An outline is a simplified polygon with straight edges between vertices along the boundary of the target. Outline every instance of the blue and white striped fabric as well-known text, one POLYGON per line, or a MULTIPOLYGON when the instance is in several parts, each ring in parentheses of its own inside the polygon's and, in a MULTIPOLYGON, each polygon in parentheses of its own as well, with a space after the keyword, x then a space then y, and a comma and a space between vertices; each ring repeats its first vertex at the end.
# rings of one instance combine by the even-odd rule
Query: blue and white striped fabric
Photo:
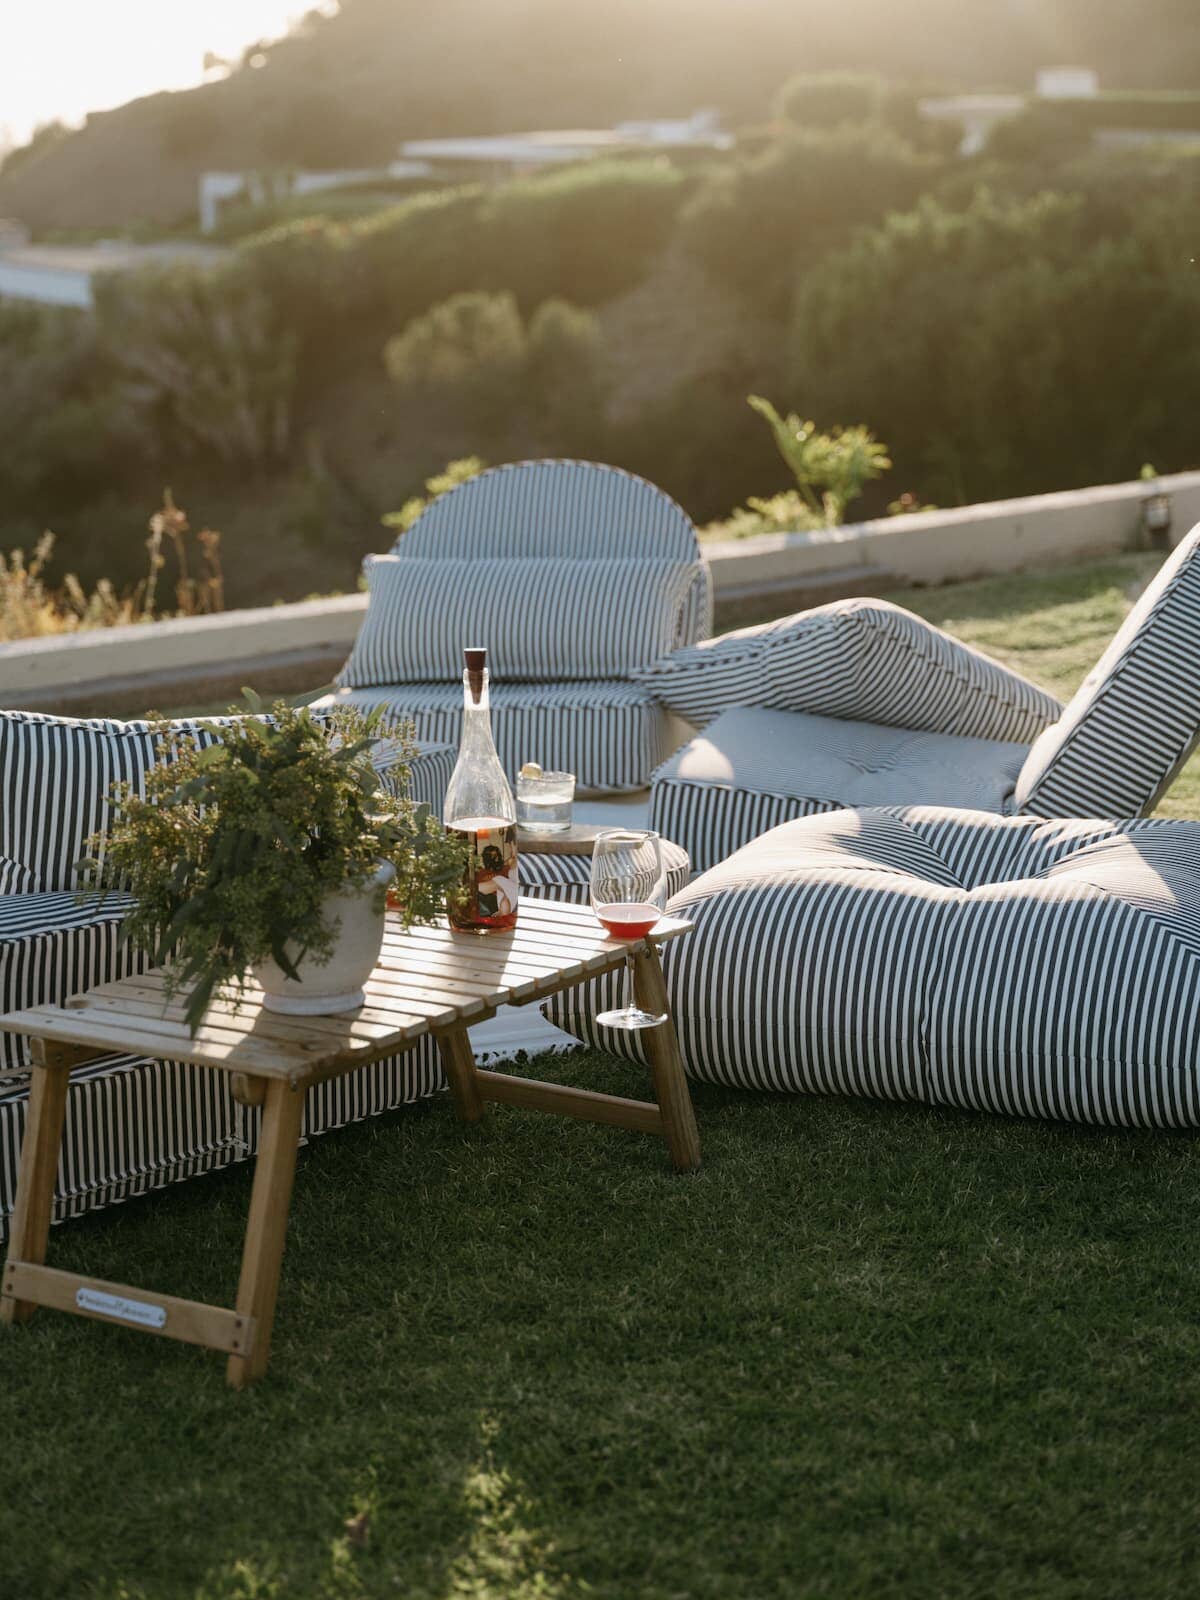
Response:
MULTIPOLYGON (((497 558, 539 564, 569 560, 577 563, 642 561, 687 566, 692 576, 677 617, 675 646, 690 645, 711 631, 711 586, 693 523, 675 502, 645 480, 606 465, 568 460, 518 462, 490 470, 437 498, 393 548, 400 560, 481 563, 497 558)), ((629 680, 625 670, 565 681, 565 654, 537 677, 506 677, 493 654, 492 722, 501 761, 511 773, 527 760, 575 773, 580 792, 620 792, 646 788, 652 772, 680 742, 681 730, 647 690, 629 680)), ((459 657, 442 675, 406 685, 384 677, 364 683, 387 666, 362 667, 361 652, 341 690, 316 704, 384 705, 416 719, 418 738, 457 743, 461 714, 459 657)), ((631 611, 611 603, 599 606, 585 640, 571 643, 572 661, 602 651, 607 661, 616 649, 625 663, 631 611)), ((522 604, 559 638, 577 629, 581 587, 568 587, 557 618, 550 617, 537 583, 524 586, 522 604)), ((496 652, 501 636, 493 621, 483 642, 496 652)), ((459 632, 456 648, 468 642, 459 632)))
MULTIPOLYGON (((52 1215, 56 1223, 252 1157, 257 1149, 261 1114, 233 1101, 228 1075, 182 1062, 158 1061, 135 1055, 113 1055, 72 1071, 68 1092, 65 1130, 52 1215)), ((445 1086, 434 1040, 425 1038, 404 1055, 388 1057, 307 1091, 303 1135, 310 1138, 357 1120, 424 1098, 445 1086)), ((7 1237, 28 1105, 28 1086, 0 1084, 0 1243, 7 1237)))
POLYGON ((712 632, 711 580, 703 563, 694 523, 677 503, 647 480, 612 466, 575 460, 546 459, 513 463, 488 470, 435 500, 407 533, 401 535, 392 549, 403 557, 478 560, 502 555, 513 558, 640 559, 677 561, 697 565, 676 643, 689 644, 712 632))
MULTIPOLYGON (((590 904, 591 855, 543 854, 532 848, 522 847, 519 866, 521 894, 530 898, 547 899, 585 905, 590 904)), ((691 865, 685 850, 665 838, 661 842, 668 898, 680 892, 691 878, 691 865)))
POLYGON ((1017 783, 1014 802, 1019 811, 1043 816, 1088 813, 1133 816, 1154 808, 1196 746, 1200 731, 1200 531, 1198 524, 1178 545, 1139 600, 1060 719, 1037 739, 1017 783))
POLYGON ((463 645, 486 645, 492 675, 498 679, 539 682, 623 678, 670 648, 681 627, 681 614, 695 577, 696 564, 638 559, 480 558, 403 559, 390 556, 367 556, 364 567, 369 593, 368 611, 338 684, 348 687, 461 680, 463 645))
POLYGON ((707 870, 764 830, 789 819, 844 807, 889 804, 935 804, 1004 811, 1027 753, 1026 745, 745 706, 726 711, 656 771, 651 790, 650 827, 685 847, 696 871, 707 870))
MULTIPOLYGON (((667 713, 637 684, 617 679, 534 684, 495 680, 490 688, 492 730, 500 761, 511 778, 527 760, 537 761, 544 769, 574 772, 579 793, 644 790, 651 774, 679 743, 678 730, 667 713)), ((366 710, 382 704, 391 716, 412 718, 421 747, 432 742, 457 747, 460 735, 463 693, 458 676, 451 682, 397 685, 339 690, 315 703, 318 708, 349 704, 366 710)))
POLYGON ((748 705, 955 735, 1028 744, 1063 711, 1059 700, 1026 679, 900 607, 880 599, 852 597, 764 624, 739 630, 675 651, 633 676, 686 721, 702 726, 732 706, 748 705))
MULTIPOLYGON (((46 1003, 55 1004, 94 985, 144 970, 144 958, 121 938, 122 919, 132 902, 125 896, 113 895, 101 905, 81 905, 71 892, 35 893, 0 896, 0 1014, 46 1003)), ((0 1031, 0 1087, 16 1079, 25 1081, 29 1069, 29 1040, 0 1031)))
MULTIPOLYGON (((105 830, 111 814, 108 798, 113 782, 128 782, 138 794, 144 791, 146 773, 157 763, 156 734, 147 722, 64 718, 29 712, 0 712, 0 896, 35 891, 67 891, 77 887, 75 864, 84 853, 90 836, 105 830)), ((455 749, 431 747, 410 766, 410 788, 414 799, 427 802, 438 814, 455 758, 455 749)), ((213 742, 215 730, 229 718, 184 719, 171 724, 172 729, 189 734, 202 749, 213 742)), ((385 742, 379 753, 379 768, 386 787, 392 754, 385 742)))
MULTIPOLYGON (((663 950, 667 987, 687 1071, 697 1078, 753 1089, 869 1095, 1017 1114, 1123 1126, 1200 1127, 1200 823, 1158 821, 1059 821, 914 807, 829 813, 789 822, 766 833, 675 896, 669 909, 694 921, 695 933, 663 950)), ((585 1041, 642 1060, 643 1039, 596 1028, 595 1014, 615 1003, 617 986, 610 976, 558 995, 544 1006, 549 1019, 585 1041)))

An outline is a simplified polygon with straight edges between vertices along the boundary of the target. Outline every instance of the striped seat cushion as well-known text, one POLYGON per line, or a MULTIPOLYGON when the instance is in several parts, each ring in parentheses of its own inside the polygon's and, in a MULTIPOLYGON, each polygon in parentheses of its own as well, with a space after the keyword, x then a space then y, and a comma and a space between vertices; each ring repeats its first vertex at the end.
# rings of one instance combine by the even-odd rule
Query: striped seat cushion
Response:
MULTIPOLYGON (((154 1061, 139 1055, 113 1055, 76 1069, 71 1076, 52 1218, 58 1222, 251 1157, 257 1151, 261 1114, 232 1100, 229 1075, 182 1062, 154 1061)), ((434 1041, 424 1037, 406 1054, 386 1058, 307 1091, 302 1135, 307 1138, 426 1097, 445 1085, 434 1041)), ((0 1243, 7 1237, 27 1113, 28 1087, 0 1084, 0 1243)))
POLYGON ((623 677, 670 648, 679 632, 681 612, 695 576, 695 564, 637 559, 560 559, 556 558, 424 559, 370 555, 363 564, 370 596, 367 614, 338 683, 350 687, 430 681, 460 682, 464 645, 487 645, 493 677, 542 681, 623 677))
POLYGON ((1014 798, 1019 811, 1042 816, 1080 814, 1135 816, 1153 809, 1195 747, 1200 727, 1200 524, 1181 541, 1141 597, 1058 722, 1038 738, 1019 777, 1014 798))
MULTIPOLYGON (((652 772, 678 744, 678 727, 647 691, 632 682, 604 680, 530 684, 500 680, 491 685, 491 722, 500 761, 511 777, 526 761, 535 760, 545 769, 574 772, 579 792, 631 791, 647 787, 652 772)), ((340 690, 316 702, 319 707, 348 704, 367 709, 383 704, 393 716, 413 718, 419 742, 447 743, 457 748, 461 728, 462 688, 456 681, 340 690)))
MULTIPOLYGON (((75 864, 84 853, 90 836, 104 829, 110 814, 108 798, 112 783, 125 780, 141 793, 148 770, 157 762, 156 736, 147 722, 62 718, 36 713, 0 712, 0 896, 30 891, 66 891, 76 887, 75 864)), ((410 772, 412 794, 438 811, 455 760, 454 749, 432 747, 420 753, 410 772)), ((229 718, 174 721, 171 728, 189 733, 201 747, 212 743, 215 730, 229 718)), ((378 764, 386 785, 392 754, 386 745, 380 748, 378 764)))
POLYGON ((677 502, 647 480, 610 465, 567 459, 544 459, 512 463, 492 468, 435 499, 408 532, 399 537, 393 551, 404 557, 477 560, 497 556, 520 558, 561 557, 682 561, 695 568, 675 643, 685 645, 710 634, 712 623, 711 582, 701 556, 695 525, 677 502))
MULTIPOLYGON (((669 906, 695 923, 695 933, 665 947, 664 970, 685 1064, 694 1077, 748 1088, 858 1094, 1104 1124, 1165 1127, 1200 1126, 1200 823, 1057 821, 913 807, 838 812, 784 823, 691 883, 669 906)), ((642 1060, 643 1040, 597 1028, 594 1015, 616 1002, 612 975, 553 997, 544 1007, 549 1019, 584 1041, 642 1060)))
MULTIPOLYGON (((0 1014, 46 1003, 60 1003, 73 994, 143 969, 143 958, 121 939, 121 923, 131 899, 114 895, 100 905, 80 905, 72 892, 0 895, 0 1014)), ((27 1076, 29 1040, 0 1031, 0 1085, 27 1076)))
POLYGON ((788 819, 855 805, 936 803, 999 812, 1005 809, 1026 753, 1025 745, 941 734, 755 707, 736 707, 723 713, 653 775, 649 825, 686 848, 695 870, 705 871, 762 832, 788 819))
POLYGON ((845 599, 769 623, 736 631, 676 651, 633 675, 666 706, 699 727, 734 705, 752 705, 977 738, 1028 743, 1062 712, 1059 701, 1024 678, 903 609, 880 599, 845 599))

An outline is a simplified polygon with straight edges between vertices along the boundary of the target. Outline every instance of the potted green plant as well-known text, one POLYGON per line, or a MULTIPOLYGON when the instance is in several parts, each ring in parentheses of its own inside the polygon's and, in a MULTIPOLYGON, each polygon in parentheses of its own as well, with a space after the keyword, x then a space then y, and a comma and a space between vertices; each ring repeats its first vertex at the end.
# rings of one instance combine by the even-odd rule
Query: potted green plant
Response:
POLYGON ((114 821, 89 844, 95 854, 83 864, 85 892, 102 895, 116 889, 135 897, 123 933, 165 968, 168 994, 187 993, 186 1020, 194 1035, 217 988, 228 984, 239 997, 250 975, 261 984, 268 1009, 323 1014, 356 1008, 381 950, 386 899, 406 926, 433 921, 459 891, 465 866, 465 849, 409 795, 409 769, 414 752, 411 724, 385 725, 382 715, 340 710, 325 720, 278 702, 264 718, 256 697, 248 694, 252 715, 208 725, 212 743, 199 745, 193 730, 160 724, 159 761, 146 775, 143 797, 122 784, 113 790, 114 821), (387 780, 377 772, 373 752, 387 741, 387 780))

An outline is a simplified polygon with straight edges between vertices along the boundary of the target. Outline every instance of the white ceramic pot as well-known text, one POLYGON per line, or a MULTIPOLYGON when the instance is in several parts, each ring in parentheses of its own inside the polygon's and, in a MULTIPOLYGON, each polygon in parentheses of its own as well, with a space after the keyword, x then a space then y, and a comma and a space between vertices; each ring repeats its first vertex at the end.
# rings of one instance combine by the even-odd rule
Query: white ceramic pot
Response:
MULTIPOLYGON (((373 897, 378 887, 391 881, 395 870, 391 863, 382 863, 374 878, 359 890, 329 894, 322 907, 326 920, 339 923, 331 959, 319 965, 308 957, 298 963, 299 981, 289 978, 272 958, 251 968, 251 974, 264 990, 263 1005, 269 1011, 298 1015, 329 1015, 355 1010, 365 1002, 363 987, 378 963, 384 932, 384 912, 373 909, 373 897)), ((288 947, 290 954, 299 947, 293 944, 288 947)))

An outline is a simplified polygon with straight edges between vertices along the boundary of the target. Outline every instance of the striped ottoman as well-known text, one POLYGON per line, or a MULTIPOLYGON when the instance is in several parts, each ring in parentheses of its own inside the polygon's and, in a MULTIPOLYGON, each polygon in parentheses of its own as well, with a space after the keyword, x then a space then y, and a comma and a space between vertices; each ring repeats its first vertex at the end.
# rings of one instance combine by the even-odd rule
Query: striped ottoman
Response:
MULTIPOLYGON (((519 866, 521 893, 536 898, 553 899, 586 905, 589 900, 591 854, 538 854, 527 847, 521 853, 519 866)), ((680 846, 664 838, 662 844, 664 866, 666 870, 668 899, 674 897, 685 888, 690 878, 691 868, 687 852, 680 846)))
MULTIPOLYGON (((685 1065, 696 1078, 753 1089, 854 1094, 1121 1126, 1194 1127, 1200 1115, 1200 822, 1051 820, 929 807, 840 810, 787 822, 754 840, 675 897, 669 909, 694 920, 696 933, 664 949, 663 964, 685 1065)), ((642 1061, 640 1036, 595 1028, 594 1015, 616 1002, 610 977, 556 995, 544 1008, 550 1021, 587 1042, 642 1061)))

